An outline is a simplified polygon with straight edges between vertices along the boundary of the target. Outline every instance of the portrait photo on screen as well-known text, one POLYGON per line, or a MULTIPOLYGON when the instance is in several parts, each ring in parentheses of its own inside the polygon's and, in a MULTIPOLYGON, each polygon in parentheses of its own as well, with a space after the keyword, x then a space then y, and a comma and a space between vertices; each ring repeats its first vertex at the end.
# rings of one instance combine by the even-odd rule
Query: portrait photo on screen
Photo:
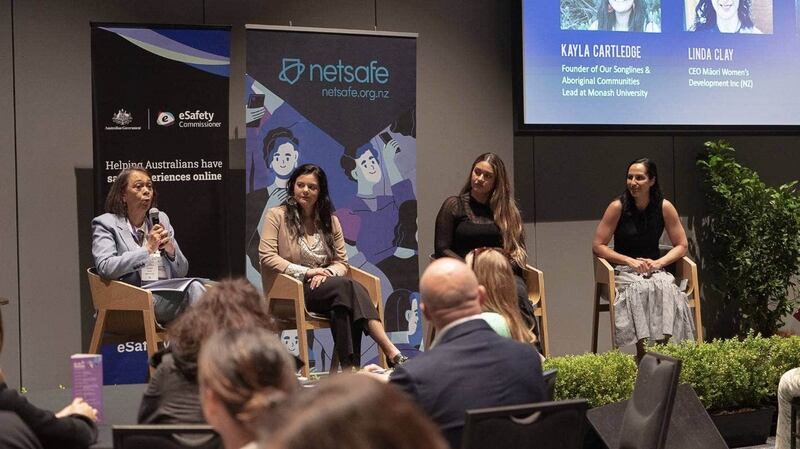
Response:
POLYGON ((561 30, 617 31, 624 32, 646 32, 657 33, 661 31, 661 0, 561 0, 560 7, 561 30))
POLYGON ((773 34, 773 0, 685 0, 685 31, 751 34, 773 34))
POLYGON ((795 33, 799 35, 800 35, 800 0, 795 0, 795 33))

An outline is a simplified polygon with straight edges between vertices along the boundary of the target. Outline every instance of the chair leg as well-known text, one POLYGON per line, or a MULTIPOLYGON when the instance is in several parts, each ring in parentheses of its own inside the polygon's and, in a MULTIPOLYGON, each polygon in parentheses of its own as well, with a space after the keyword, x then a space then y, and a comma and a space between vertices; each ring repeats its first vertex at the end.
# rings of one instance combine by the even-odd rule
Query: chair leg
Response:
POLYGON ((295 320, 298 338, 300 357, 303 363, 302 372, 303 377, 308 378, 310 374, 310 364, 308 352, 307 330, 305 320, 305 314, 304 309, 300 307, 295 303, 295 320))
POLYGON ((429 349, 435 337, 435 329, 430 321, 426 320, 424 322, 425 329, 424 327, 424 337, 423 341, 425 350, 429 349))
POLYGON ((549 339, 547 331, 547 323, 546 318, 543 314, 535 318, 539 327, 539 343, 541 348, 541 352, 544 357, 549 357, 549 339))
POLYGON ((99 354, 99 348, 102 337, 104 331, 105 323, 107 312, 105 309, 99 309, 97 312, 97 316, 90 344, 89 353, 95 354, 99 354))
POLYGON ((331 363, 330 367, 329 374, 335 374, 338 372, 340 363, 338 353, 334 344, 333 352, 331 356, 331 363))
POLYGON ((609 305, 608 309, 610 321, 610 327, 611 345, 612 349, 618 349, 616 342, 616 333, 615 318, 614 305, 612 301, 615 301, 615 298, 609 295, 610 300, 609 301, 609 305))
POLYGON ((151 378, 155 373, 155 368, 150 364, 150 360, 157 351, 158 349, 158 345, 156 335, 154 314, 149 310, 143 310, 142 312, 148 358, 148 364, 151 378))
POLYGON ((595 284, 594 302, 593 313, 592 336, 592 352, 597 354, 598 346, 598 338, 599 316, 600 290, 601 286, 599 284, 595 284))

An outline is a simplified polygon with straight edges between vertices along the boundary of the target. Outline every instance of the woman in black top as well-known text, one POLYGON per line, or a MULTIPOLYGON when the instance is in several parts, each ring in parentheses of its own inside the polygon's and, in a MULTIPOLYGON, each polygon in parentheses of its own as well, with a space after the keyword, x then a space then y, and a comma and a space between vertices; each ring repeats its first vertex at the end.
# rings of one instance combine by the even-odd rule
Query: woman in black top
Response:
POLYGON ((693 328, 686 295, 680 291, 674 282, 674 277, 662 269, 684 257, 688 246, 687 239, 676 209, 661 193, 655 163, 645 157, 633 161, 628 165, 626 190, 609 205, 597 229, 593 242, 593 253, 615 265, 615 282, 618 294, 615 305, 616 344, 620 346, 636 343, 638 359, 644 354, 644 342, 647 338, 663 342, 672 336, 677 341, 693 338, 693 328), (658 241, 665 229, 673 248, 661 257, 658 241), (615 243, 614 248, 607 246, 613 235, 615 243))
POLYGON ((471 250, 482 247, 493 247, 502 248, 514 265, 517 294, 520 310, 528 326, 534 327, 535 323, 532 308, 527 295, 527 288, 522 276, 527 260, 521 216, 511 191, 510 184, 503 161, 495 153, 484 153, 473 162, 469 177, 459 195, 447 198, 441 207, 436 220, 435 235, 435 257, 452 257, 463 259, 471 250))
MULTIPOLYGON (((0 371, 0 411, 7 411, 16 414, 25 425, 29 428, 39 441, 44 449, 74 449, 87 448, 96 442, 98 430, 95 424, 97 417, 97 410, 93 408, 81 398, 77 398, 56 414, 48 410, 41 409, 28 402, 26 398, 15 390, 8 387, 5 381, 2 371, 0 371)), ((2 318, 0 315, 0 351, 2 350, 3 334, 2 318)), ((0 432, 5 431, 0 427, 0 432)))

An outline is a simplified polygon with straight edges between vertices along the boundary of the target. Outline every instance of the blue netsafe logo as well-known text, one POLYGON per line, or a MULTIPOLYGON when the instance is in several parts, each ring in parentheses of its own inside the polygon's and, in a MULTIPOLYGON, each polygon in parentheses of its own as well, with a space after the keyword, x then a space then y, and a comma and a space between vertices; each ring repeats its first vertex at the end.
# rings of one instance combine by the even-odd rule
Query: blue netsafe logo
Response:
POLYGON ((297 58, 283 58, 282 63, 282 69, 279 75, 279 80, 287 83, 293 86, 300 78, 305 70, 305 65, 297 58))
MULTIPOLYGON (((322 64, 314 63, 308 64, 308 73, 307 80, 313 82, 371 84, 375 83, 384 84, 389 82, 390 72, 388 68, 379 64, 378 60, 372 60, 368 65, 352 65, 343 63, 340 58, 336 64, 322 64)), ((282 58, 282 69, 278 77, 280 81, 293 85, 298 82, 306 71, 306 66, 300 58, 282 58)))

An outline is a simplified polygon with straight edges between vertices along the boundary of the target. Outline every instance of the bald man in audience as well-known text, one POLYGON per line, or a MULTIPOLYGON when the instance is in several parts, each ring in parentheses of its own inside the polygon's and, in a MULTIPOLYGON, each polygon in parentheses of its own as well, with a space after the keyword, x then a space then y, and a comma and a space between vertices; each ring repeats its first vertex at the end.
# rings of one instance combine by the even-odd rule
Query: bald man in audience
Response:
MULTIPOLYGON (((453 449, 460 448, 466 410, 480 408, 531 403, 545 400, 540 356, 532 346, 499 336, 479 315, 487 293, 468 266, 455 258, 442 258, 433 262, 423 274, 420 284, 422 303, 420 308, 424 316, 437 330, 436 337, 426 352, 397 368, 388 378, 389 382, 409 394, 441 429, 453 449)), ((373 372, 379 367, 372 365, 364 369, 373 372)))

